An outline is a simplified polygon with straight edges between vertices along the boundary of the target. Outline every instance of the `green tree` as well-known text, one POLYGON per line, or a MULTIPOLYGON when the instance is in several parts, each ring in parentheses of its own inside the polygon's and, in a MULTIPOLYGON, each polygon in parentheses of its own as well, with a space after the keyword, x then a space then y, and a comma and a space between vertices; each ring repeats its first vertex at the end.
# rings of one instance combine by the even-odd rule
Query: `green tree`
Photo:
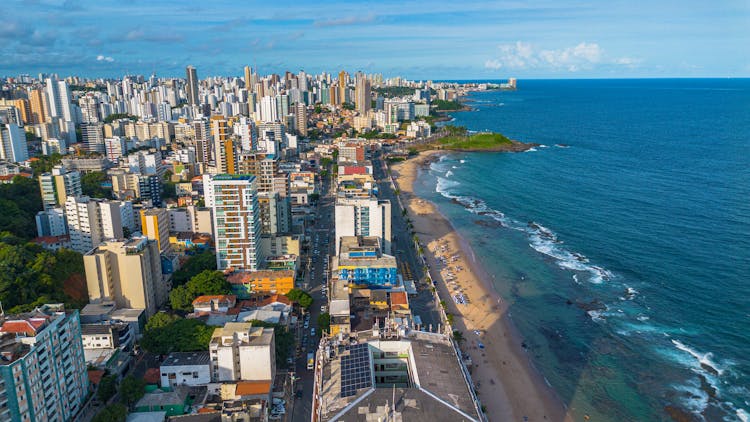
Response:
POLYGON ((81 189, 83 194, 93 198, 111 198, 111 189, 105 188, 102 184, 108 181, 108 178, 106 174, 102 172, 89 172, 81 176, 81 189))
POLYGON ((126 421, 128 412, 126 407, 120 403, 114 403, 102 409, 93 419, 92 417, 92 422, 122 422, 126 421))
POLYGON ((319 328, 325 332, 329 332, 330 328, 330 323, 331 319, 329 313, 325 312, 326 313, 320 313, 317 319, 319 328))
POLYGON ((192 311, 192 301, 197 297, 203 295, 216 295, 229 294, 231 291, 231 286, 222 273, 214 270, 205 270, 190 279, 186 284, 173 289, 170 293, 170 302, 173 310, 192 311))
POLYGON ((136 378, 131 375, 127 375, 122 381, 120 387, 120 394, 122 398, 126 402, 129 407, 138 401, 145 393, 145 387, 146 385, 144 380, 136 378))
POLYGON ((97 397, 102 403, 106 403, 116 394, 117 390, 117 375, 110 375, 103 378, 102 379, 98 386, 97 397))
POLYGON ((173 352, 206 351, 213 332, 213 327, 209 327, 202 321, 195 319, 185 319, 178 316, 158 316, 162 313, 157 313, 149 319, 143 338, 141 342, 142 347, 152 353, 161 354, 167 354, 173 352), (155 318, 159 318, 157 321, 151 322, 155 318))
POLYGON ((115 114, 111 114, 104 119, 104 123, 110 123, 116 120, 123 119, 129 119, 133 121, 137 121, 139 117, 124 113, 113 113, 115 114))
POLYGON ((7 184, 0 184, 0 232, 9 232, 23 239, 29 239, 36 236, 36 224, 35 219, 36 213, 42 209, 41 195, 38 181, 21 176, 17 176, 12 179, 13 183, 7 184))
POLYGON ((54 166, 60 164, 62 157, 62 155, 58 153, 53 153, 47 156, 43 156, 35 157, 38 159, 31 161, 30 166, 35 176, 39 175, 46 172, 50 172, 54 166))
POLYGON ((312 296, 308 293, 298 288, 294 288, 287 293, 286 296, 290 301, 298 303, 300 307, 305 309, 309 308, 312 304, 313 300, 312 296))
POLYGON ((209 249, 193 256, 184 264, 180 270, 176 271, 173 275, 173 285, 177 286, 185 284, 190 279, 199 273, 205 270, 216 270, 216 259, 214 254, 209 249))
POLYGON ((462 332, 458 330, 453 330, 453 337, 456 342, 460 344, 465 340, 462 332))

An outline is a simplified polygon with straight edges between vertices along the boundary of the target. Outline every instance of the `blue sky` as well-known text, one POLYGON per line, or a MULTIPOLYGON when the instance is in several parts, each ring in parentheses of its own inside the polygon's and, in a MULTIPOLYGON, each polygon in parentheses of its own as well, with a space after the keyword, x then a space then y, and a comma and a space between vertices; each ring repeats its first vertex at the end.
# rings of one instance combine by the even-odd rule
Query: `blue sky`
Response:
POLYGON ((750 77, 750 0, 693 1, 581 1, 569 0, 529 2, 511 1, 327 1, 271 2, 208 0, 200 1, 94 0, 2 0, 0 27, 0 75, 35 74, 41 72, 71 75, 118 77, 126 73, 156 74, 160 76, 184 76, 185 65, 195 64, 201 78, 214 75, 241 75, 244 64, 257 65, 261 73, 277 72, 359 70, 415 79, 508 78, 709 77, 750 77))

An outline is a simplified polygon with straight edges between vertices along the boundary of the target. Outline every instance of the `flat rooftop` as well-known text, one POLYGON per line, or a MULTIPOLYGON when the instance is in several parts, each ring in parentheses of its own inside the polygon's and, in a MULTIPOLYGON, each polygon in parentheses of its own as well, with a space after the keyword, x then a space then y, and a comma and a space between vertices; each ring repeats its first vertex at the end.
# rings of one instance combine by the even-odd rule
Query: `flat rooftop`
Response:
POLYGON ((210 356, 209 352, 172 352, 161 364, 162 367, 167 366, 198 365, 208 365, 210 362, 210 356))
POLYGON ((394 404, 396 412, 392 420, 399 421, 425 420, 436 421, 477 421, 481 420, 468 384, 464 380, 463 370, 449 338, 441 334, 412 331, 399 338, 377 338, 370 330, 357 333, 358 338, 357 345, 368 344, 369 362, 364 360, 359 369, 353 370, 360 373, 352 383, 350 352, 355 344, 338 345, 332 344, 330 348, 335 356, 323 363, 320 391, 321 420, 367 421, 382 420, 394 404), (385 353, 398 351, 399 357, 408 365, 409 385, 386 386, 364 382, 360 379, 371 375, 376 382, 378 373, 372 372, 378 364, 380 351, 385 353))

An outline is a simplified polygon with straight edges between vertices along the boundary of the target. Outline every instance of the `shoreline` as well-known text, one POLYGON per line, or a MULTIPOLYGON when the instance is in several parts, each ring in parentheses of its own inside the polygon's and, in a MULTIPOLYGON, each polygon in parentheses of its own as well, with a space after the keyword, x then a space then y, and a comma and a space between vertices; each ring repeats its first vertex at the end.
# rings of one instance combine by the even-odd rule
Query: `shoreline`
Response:
POLYGON ((423 152, 417 157, 390 165, 394 180, 401 192, 401 198, 421 242, 425 247, 425 256, 441 298, 446 304, 446 312, 454 315, 453 328, 463 333, 462 352, 470 354, 473 364, 471 374, 481 401, 490 420, 550 420, 555 421, 572 420, 560 398, 544 377, 536 368, 523 347, 523 340, 508 313, 508 305, 495 289, 488 274, 476 257, 470 245, 455 229, 449 220, 439 212, 435 204, 415 194, 413 187, 419 172, 432 157, 452 151, 432 150, 423 152), (458 289, 469 299, 469 304, 456 304, 452 298, 451 287, 458 289), (440 256, 448 258, 449 262, 442 266, 439 260, 440 256))

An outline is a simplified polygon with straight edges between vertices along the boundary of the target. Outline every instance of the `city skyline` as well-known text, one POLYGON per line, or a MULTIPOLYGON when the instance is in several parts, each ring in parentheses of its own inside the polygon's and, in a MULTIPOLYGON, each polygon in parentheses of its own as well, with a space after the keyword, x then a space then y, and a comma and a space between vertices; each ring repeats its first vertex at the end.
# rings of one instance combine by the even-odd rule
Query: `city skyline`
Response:
POLYGON ((87 5, 80 2, 11 0, 5 26, 0 31, 0 75, 51 73, 92 77, 116 77, 132 73, 184 77, 186 65, 195 65, 201 77, 241 75, 245 64, 257 67, 262 74, 304 70, 309 73, 334 72, 342 69, 419 79, 590 78, 668 77, 741 77, 750 75, 750 55, 744 47, 750 40, 750 32, 745 27, 750 11, 747 3, 727 1, 720 5, 692 2, 676 5, 659 2, 597 4, 583 1, 522 3, 494 2, 407 4, 388 2, 356 4, 334 1, 296 4, 293 8, 270 4, 253 4, 242 8, 224 1, 211 3, 161 2, 155 4, 139 1, 124 7, 107 1, 87 5))

